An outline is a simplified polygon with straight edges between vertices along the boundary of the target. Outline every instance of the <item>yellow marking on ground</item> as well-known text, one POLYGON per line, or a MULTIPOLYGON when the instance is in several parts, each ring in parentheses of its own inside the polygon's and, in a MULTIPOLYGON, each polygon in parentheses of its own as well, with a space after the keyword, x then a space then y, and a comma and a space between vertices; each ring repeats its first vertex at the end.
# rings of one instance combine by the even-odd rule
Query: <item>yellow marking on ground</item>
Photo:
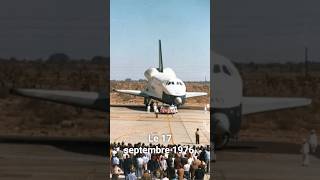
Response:
POLYGON ((180 121, 177 121, 181 123, 184 128, 185 132, 186 130, 186 135, 188 135, 190 142, 190 143, 194 145, 195 144, 192 139, 184 123, 185 121, 181 118, 182 117, 178 115, 178 117, 180 121))
POLYGON ((171 121, 169 117, 169 116, 168 114, 166 118, 168 121, 168 123, 171 136, 171 140, 172 144, 176 144, 174 142, 174 139, 171 126, 171 121))

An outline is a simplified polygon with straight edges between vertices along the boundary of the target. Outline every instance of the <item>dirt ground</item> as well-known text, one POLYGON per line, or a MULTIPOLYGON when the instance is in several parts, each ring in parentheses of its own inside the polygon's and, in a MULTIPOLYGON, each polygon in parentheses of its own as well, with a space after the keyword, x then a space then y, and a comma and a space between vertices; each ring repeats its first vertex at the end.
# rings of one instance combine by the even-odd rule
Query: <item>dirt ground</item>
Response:
POLYGON ((283 65, 277 64, 279 65, 256 65, 246 66, 242 65, 241 72, 243 80, 244 90, 244 96, 251 96, 282 97, 303 97, 312 99, 312 103, 310 106, 277 111, 256 114, 244 116, 242 120, 242 127, 240 133, 240 139, 245 140, 251 140, 279 142, 292 142, 300 144, 303 138, 306 138, 311 129, 315 129, 320 134, 320 96, 319 92, 320 84, 320 74, 318 69, 313 69, 307 77, 299 64, 283 65))
POLYGON ((73 137, 106 137, 107 132, 106 123, 108 115, 107 113, 90 110, 76 108, 71 106, 63 105, 11 95, 8 90, 11 88, 32 88, 47 89, 70 90, 98 91, 106 88, 108 84, 107 67, 105 64, 99 64, 88 61, 73 61, 65 63, 51 63, 39 61, 26 61, 0 60, 0 135, 52 136, 73 137))

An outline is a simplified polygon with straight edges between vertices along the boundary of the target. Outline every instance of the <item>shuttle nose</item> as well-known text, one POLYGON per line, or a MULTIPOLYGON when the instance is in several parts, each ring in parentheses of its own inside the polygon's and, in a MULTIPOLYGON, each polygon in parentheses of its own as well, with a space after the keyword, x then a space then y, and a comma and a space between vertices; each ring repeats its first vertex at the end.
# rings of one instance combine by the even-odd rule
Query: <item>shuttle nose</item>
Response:
POLYGON ((181 97, 176 97, 175 100, 176 104, 182 104, 182 100, 181 97))

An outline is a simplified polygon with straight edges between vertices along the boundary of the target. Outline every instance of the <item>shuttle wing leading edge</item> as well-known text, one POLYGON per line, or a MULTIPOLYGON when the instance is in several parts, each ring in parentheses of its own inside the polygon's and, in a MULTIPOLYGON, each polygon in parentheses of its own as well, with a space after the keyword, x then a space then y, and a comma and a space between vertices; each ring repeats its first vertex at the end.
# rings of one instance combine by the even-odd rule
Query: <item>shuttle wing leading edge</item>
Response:
POLYGON ((54 90, 34 89, 13 89, 12 88, 11 93, 22 96, 39 99, 64 104, 80 107, 88 108, 106 112, 107 111, 109 110, 109 100, 106 95, 106 93, 91 92, 75 91, 54 90))
POLYGON ((243 115, 261 112, 276 110, 291 108, 299 107, 309 105, 311 104, 311 99, 305 98, 283 98, 263 97, 243 97, 242 102, 242 113, 243 115))
POLYGON ((186 92, 186 98, 196 97, 199 96, 205 96, 208 94, 205 92, 186 92))
POLYGON ((138 90, 122 90, 114 89, 113 91, 120 93, 122 93, 132 95, 144 97, 148 97, 150 96, 145 93, 145 92, 138 90))

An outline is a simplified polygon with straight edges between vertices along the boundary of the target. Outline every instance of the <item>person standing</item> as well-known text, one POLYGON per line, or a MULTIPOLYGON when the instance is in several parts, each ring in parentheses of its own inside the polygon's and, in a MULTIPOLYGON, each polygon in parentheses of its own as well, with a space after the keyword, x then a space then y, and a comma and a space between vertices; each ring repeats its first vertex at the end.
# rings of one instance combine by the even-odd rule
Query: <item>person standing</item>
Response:
POLYGON ((135 174, 135 170, 133 167, 131 170, 131 173, 127 175, 129 176, 126 177, 126 180, 137 180, 138 179, 136 175, 135 174))
POLYGON ((199 168, 195 170, 195 180, 203 180, 205 175, 205 166, 206 165, 202 164, 198 167, 199 168))
POLYGON ((146 154, 143 154, 142 160, 143 158, 143 164, 144 170, 147 170, 149 168, 147 166, 149 159, 146 154))
POLYGON ((123 166, 124 160, 123 155, 124 153, 122 149, 124 147, 120 146, 118 152, 117 150, 117 154, 116 155, 119 160, 119 167, 122 169, 124 169, 124 164, 123 166))
POLYGON ((167 160, 167 166, 168 164, 167 171, 168 179, 172 179, 175 178, 175 174, 174 161, 173 154, 169 154, 168 156, 169 156, 167 160))
POLYGON ((115 165, 120 166, 120 160, 119 159, 116 155, 112 157, 111 162, 112 160, 112 165, 115 165))
POLYGON ((157 103, 153 103, 153 109, 155 113, 158 109, 158 107, 157 103))
POLYGON ((301 151, 302 155, 302 166, 308 166, 309 164, 309 158, 310 146, 307 140, 305 139, 304 138, 302 145, 301 151))
POLYGON ((156 116, 157 119, 158 117, 159 112, 157 103, 154 103, 153 106, 154 112, 156 116))
POLYGON ((151 108, 149 104, 147 106, 147 112, 150 113, 150 110, 151 108))
POLYGON ((318 144, 317 136, 315 130, 313 130, 315 129, 311 130, 310 135, 308 140, 310 145, 311 151, 313 153, 315 153, 317 148, 318 144))
POLYGON ((150 173, 149 175, 148 170, 145 170, 143 175, 141 179, 144 180, 151 180, 152 179, 150 173))
POLYGON ((199 133, 199 129, 198 127, 195 133, 196 139, 196 144, 200 144, 200 137, 199 133))
POLYGON ((141 153, 140 155, 139 153, 137 160, 137 165, 136 174, 137 178, 141 178, 143 174, 144 170, 143 162, 144 163, 141 153))
POLYGON ((206 173, 209 173, 210 167, 210 148, 209 144, 205 150, 204 148, 205 154, 204 158, 206 165, 206 173))
POLYGON ((187 163, 186 164, 185 163, 183 167, 184 169, 184 178, 188 180, 190 179, 190 165, 191 164, 187 163))
POLYGON ((168 165, 167 167, 167 162, 165 158, 163 157, 162 156, 160 162, 161 170, 164 172, 166 172, 168 165))
POLYGON ((113 165, 112 170, 112 180, 118 180, 119 179, 119 175, 123 173, 123 172, 120 167, 117 166, 119 165, 113 165))
POLYGON ((182 165, 183 164, 179 164, 177 168, 177 170, 178 180, 184 180, 184 169, 182 165))
POLYGON ((198 168, 198 165, 196 161, 193 161, 191 167, 190 166, 190 171, 191 179, 193 180, 195 177, 195 172, 198 168))
POLYGON ((129 176, 127 175, 130 174, 131 170, 131 169, 133 166, 132 158, 128 155, 126 155, 126 157, 124 161, 124 169, 123 167, 125 177, 129 176))

